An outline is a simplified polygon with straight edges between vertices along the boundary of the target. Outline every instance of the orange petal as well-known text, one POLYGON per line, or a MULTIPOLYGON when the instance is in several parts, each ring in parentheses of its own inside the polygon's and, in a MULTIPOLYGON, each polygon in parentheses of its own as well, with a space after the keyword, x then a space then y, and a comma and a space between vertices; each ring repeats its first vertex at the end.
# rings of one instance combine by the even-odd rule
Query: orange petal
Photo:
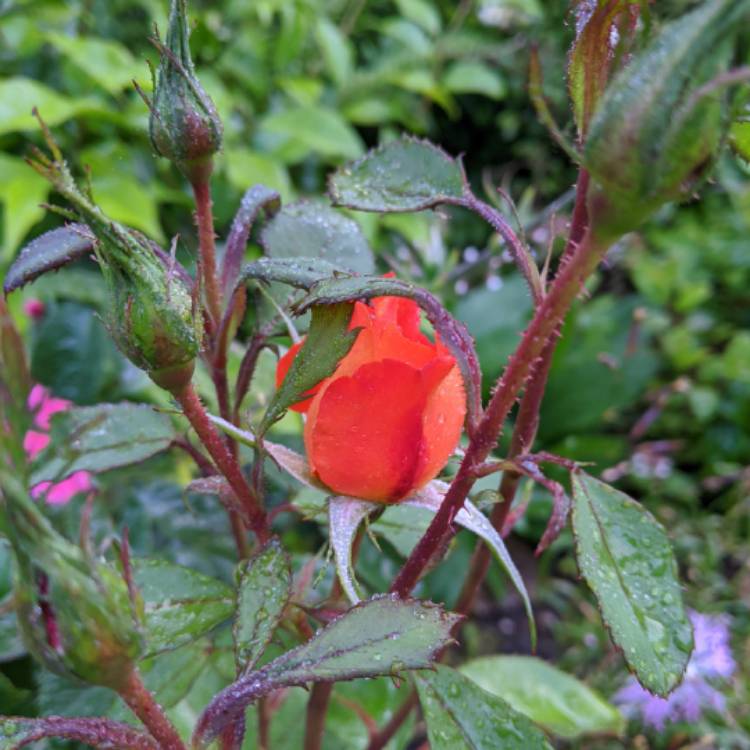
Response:
POLYGON ((376 316, 380 320, 390 322, 397 326, 405 337, 424 344, 430 344, 429 339, 420 332, 421 318, 420 308, 413 300, 401 297, 388 296, 373 299, 372 303, 376 316))
POLYGON ((418 488, 435 478, 447 462, 459 442, 466 413, 466 396, 462 378, 458 367, 454 365, 445 378, 444 377, 428 398, 423 417, 423 430, 427 438, 425 442, 426 449, 424 459, 415 481, 415 487, 418 488))
POLYGON ((399 326, 394 321, 378 319, 373 309, 357 303, 352 320, 352 327, 357 324, 361 329, 350 352, 340 363, 333 377, 338 377, 353 374, 362 364, 388 359, 399 360, 420 369, 435 358, 438 349, 424 336, 422 341, 406 337, 399 326))
POLYGON ((399 361, 388 359, 361 366, 352 376, 334 377, 313 401, 305 428, 305 444, 308 460, 321 481, 337 493, 382 502, 392 502, 407 494, 413 487, 416 474, 422 462, 423 442, 422 416, 431 385, 418 369, 399 361))

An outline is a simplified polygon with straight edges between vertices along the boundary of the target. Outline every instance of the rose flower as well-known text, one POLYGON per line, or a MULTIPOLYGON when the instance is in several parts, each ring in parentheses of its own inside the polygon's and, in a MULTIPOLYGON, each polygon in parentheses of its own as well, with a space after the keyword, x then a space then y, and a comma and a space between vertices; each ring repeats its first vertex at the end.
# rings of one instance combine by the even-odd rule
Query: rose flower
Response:
MULTIPOLYGON (((458 444, 466 411, 466 397, 460 373, 454 358, 439 339, 434 342, 420 332, 420 309, 414 301, 396 297, 373 298, 371 306, 356 301, 349 327, 361 329, 351 350, 340 362, 332 375, 321 382, 292 408, 307 415, 304 433, 305 448, 311 469, 321 482, 335 493, 383 503, 396 503, 435 478, 458 444)), ((281 384, 303 342, 293 345, 279 362, 277 370, 277 386, 281 384)))

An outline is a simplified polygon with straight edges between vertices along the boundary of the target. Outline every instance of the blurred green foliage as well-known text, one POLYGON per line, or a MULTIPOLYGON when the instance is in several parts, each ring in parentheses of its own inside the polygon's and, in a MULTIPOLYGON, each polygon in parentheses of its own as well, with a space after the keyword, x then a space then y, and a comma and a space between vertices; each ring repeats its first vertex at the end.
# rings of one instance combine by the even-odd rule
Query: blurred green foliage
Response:
MULTIPOLYGON (((498 185, 513 195, 520 221, 539 259, 559 252, 575 171, 536 120, 526 93, 527 59, 532 40, 539 42, 547 92, 559 121, 569 123, 562 73, 573 30, 566 2, 382 0, 195 0, 192 46, 200 77, 225 122, 225 142, 213 185, 219 239, 224 239, 243 190, 258 182, 279 190, 285 202, 323 192, 328 171, 403 130, 428 137, 454 155, 463 152, 471 181, 506 210, 495 189, 498 185)), ((727 153, 699 203, 663 209, 648 225, 616 247, 565 327, 545 398, 538 447, 585 461, 640 499, 666 524, 676 548, 689 604, 702 612, 730 612, 737 662, 750 652, 750 308, 750 184, 748 166, 727 153)), ((147 38, 153 24, 165 26, 166 3, 159 0, 0 0, 0 273, 25 240, 60 222, 38 205, 48 199, 48 185, 22 161, 40 135, 30 108, 37 106, 77 171, 88 164, 95 198, 109 215, 165 244, 177 233, 186 263, 195 253, 189 194, 177 170, 153 156, 147 133, 147 110, 130 85, 133 77, 149 92, 148 61, 157 57, 147 38)), ((488 391, 515 345, 532 308, 524 287, 495 236, 475 218, 452 211, 450 215, 355 216, 377 253, 380 267, 417 280, 440 295, 475 335, 488 391)), ((165 405, 162 395, 116 351, 97 316, 103 296, 101 281, 83 264, 32 284, 24 295, 44 300, 48 313, 40 323, 26 321, 34 378, 80 405, 136 397, 165 405)), ((97 507, 91 526, 96 539, 103 540, 127 523, 136 555, 156 554, 228 579, 233 555, 222 510, 209 498, 181 498, 190 467, 187 459, 158 457, 135 469, 117 470, 101 477, 109 502, 97 507)), ((624 668, 608 642, 599 617, 576 577, 571 538, 566 534, 536 563, 529 552, 546 523, 549 499, 536 490, 512 552, 534 582, 543 611, 541 653, 611 696, 625 678, 624 668)), ((2 605, 7 590, 5 550, 0 541, 0 707, 10 711, 64 710, 61 687, 33 674, 2 605)), ((676 748, 714 736, 705 747, 750 748, 750 676, 746 666, 727 691, 730 713, 642 738, 640 747, 676 748)), ((392 714, 399 692, 388 680, 337 686, 330 722, 330 748, 365 747, 366 735, 344 707, 353 699, 381 724, 392 714)), ((464 635, 468 655, 524 650, 520 612, 501 600, 502 579, 493 573, 489 582, 495 596, 464 635)), ((420 593, 452 604, 474 542, 460 534, 450 558, 427 578, 420 593)), ((362 581, 383 590, 399 565, 398 546, 386 538, 380 552, 366 539, 361 550, 362 581)), ((216 678, 187 686, 180 711, 189 718, 230 678, 219 647, 205 666, 216 678)), ((285 544, 299 552, 299 561, 314 560, 322 538, 317 526, 279 517, 285 544)), ((262 357, 248 407, 268 402, 275 360, 262 357)), ((52 509, 53 522, 74 537, 80 506, 52 509)), ((294 692, 274 730, 281 737, 282 728, 296 726, 303 699, 294 692)), ((279 504, 297 485, 270 470, 269 501, 279 504)), ((299 446, 299 423, 288 417, 275 428, 277 437, 299 446)), ((624 747, 614 741, 592 740, 574 747, 624 747)), ((654 12, 674 15, 686 4, 669 2, 654 12)), ((626 747, 642 729, 632 724, 626 747)), ((10 301, 20 316, 22 294, 10 301)), ((320 591, 328 577, 320 560, 320 591)))

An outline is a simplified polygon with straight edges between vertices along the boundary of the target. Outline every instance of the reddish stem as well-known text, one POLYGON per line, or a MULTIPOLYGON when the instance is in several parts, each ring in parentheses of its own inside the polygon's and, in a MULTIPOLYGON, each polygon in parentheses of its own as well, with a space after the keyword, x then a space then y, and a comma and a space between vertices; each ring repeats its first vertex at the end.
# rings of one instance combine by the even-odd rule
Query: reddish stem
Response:
POLYGON ((208 181, 201 181, 192 184, 196 207, 196 220, 198 228, 200 254, 205 283, 207 309, 215 327, 219 326, 221 319, 221 293, 218 281, 216 261, 214 228, 210 187, 208 181))
POLYGON ((304 750, 322 750, 327 709, 333 688, 333 683, 317 683, 313 686, 307 706, 305 739, 304 744, 304 750))
POLYGON ((243 506, 249 524, 261 543, 265 542, 270 534, 265 513, 243 475, 237 459, 231 452, 210 421, 198 396, 190 383, 181 392, 174 395, 201 441, 243 506))
POLYGON ((267 697, 262 697, 258 702, 258 750, 270 750, 270 726, 271 714, 269 702, 267 697))
POLYGON ((404 701, 382 730, 372 736, 369 744, 366 750, 381 750, 391 741, 411 712, 416 706, 418 702, 417 690, 412 690, 409 695, 404 701))
POLYGON ((181 738, 161 707, 150 692, 144 685, 136 669, 133 669, 126 682, 118 691, 121 697, 158 743, 161 750, 186 750, 181 738))
MULTIPOLYGON (((542 354, 540 363, 530 379, 521 402, 511 441, 508 457, 512 458, 532 449, 538 428, 540 411, 557 340, 557 334, 551 338, 542 354)), ((491 559, 490 549, 479 540, 474 551, 464 585, 455 607, 456 612, 470 614, 475 599, 488 570, 491 559)), ((588 214, 586 205, 589 177, 587 171, 581 170, 576 188, 576 201, 572 217, 568 241, 560 263, 561 267, 567 264, 584 237, 588 224, 588 214)), ((490 519, 495 529, 501 532, 506 519, 514 501, 521 475, 512 471, 504 471, 499 490, 503 500, 493 508, 490 519)))
POLYGON ((594 270, 606 251, 606 244, 599 242, 589 231, 575 250, 570 260, 561 270, 524 333, 518 348, 509 363, 467 450, 463 461, 435 517, 392 584, 391 591, 403 597, 408 594, 435 553, 455 531, 452 527, 453 519, 462 506, 475 480, 474 469, 484 461, 496 444, 504 423, 519 393, 540 363, 540 358, 549 342, 558 336, 559 326, 586 279, 594 270))

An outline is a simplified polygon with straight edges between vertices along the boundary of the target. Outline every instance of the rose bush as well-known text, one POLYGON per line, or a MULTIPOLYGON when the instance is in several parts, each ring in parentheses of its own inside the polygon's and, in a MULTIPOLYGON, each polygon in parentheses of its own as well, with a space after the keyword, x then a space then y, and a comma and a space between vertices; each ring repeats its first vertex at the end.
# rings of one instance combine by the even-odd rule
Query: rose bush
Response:
MULTIPOLYGON (((312 472, 335 493, 385 503, 397 502, 434 478, 444 466, 458 443, 466 411, 466 397, 460 373, 453 357, 437 336, 434 342, 420 332, 420 308, 411 300, 395 297, 380 297, 373 300, 371 305, 355 302, 349 330, 360 329, 352 349, 341 361, 332 376, 323 381, 292 409, 308 414, 304 432, 305 448, 312 472)), ((278 363, 277 386, 281 384, 303 342, 293 345, 278 363)))

